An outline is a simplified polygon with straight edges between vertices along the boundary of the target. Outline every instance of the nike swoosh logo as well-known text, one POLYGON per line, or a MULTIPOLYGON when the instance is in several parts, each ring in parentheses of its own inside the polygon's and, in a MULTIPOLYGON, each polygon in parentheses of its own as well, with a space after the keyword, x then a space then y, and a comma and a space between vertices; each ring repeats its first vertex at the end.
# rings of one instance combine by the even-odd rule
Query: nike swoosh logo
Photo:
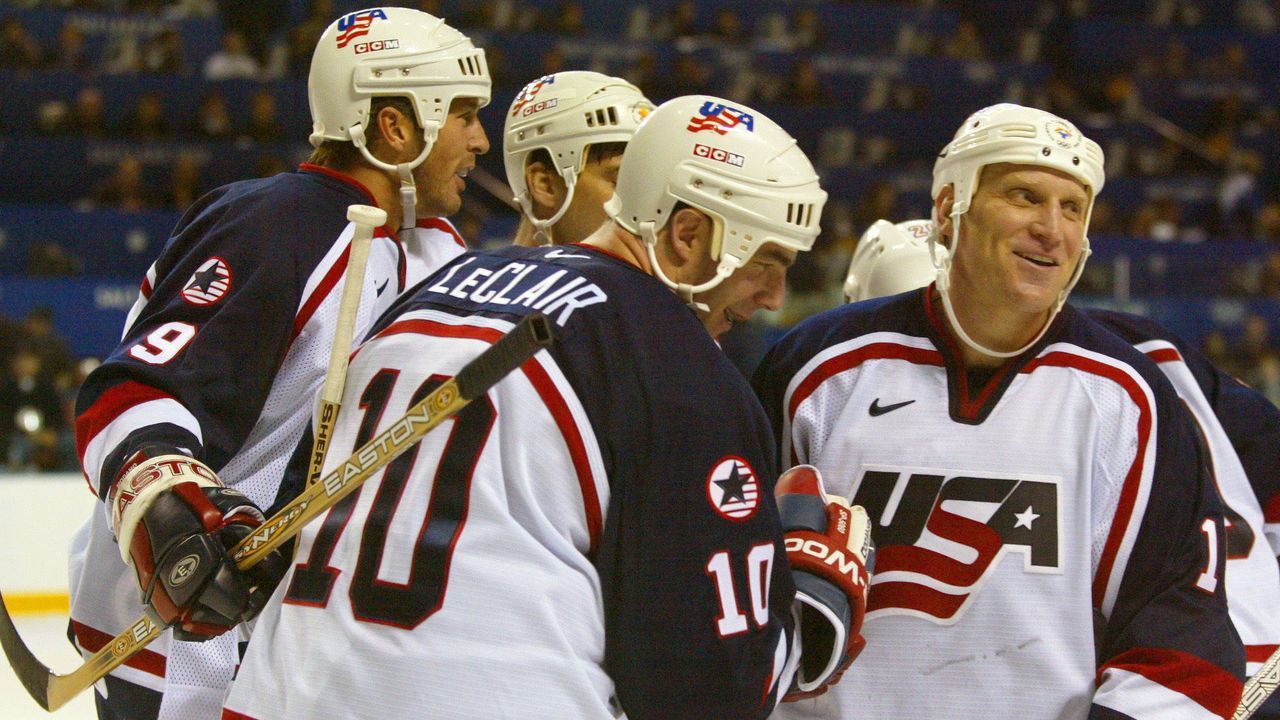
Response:
POLYGON ((881 406, 879 403, 879 398, 875 398, 869 408, 869 414, 873 417, 879 416, 893 411, 914 403, 916 400, 909 400, 893 404, 881 406))
POLYGON ((386 288, 389 282, 389 277, 376 289, 376 296, 380 296, 386 288))

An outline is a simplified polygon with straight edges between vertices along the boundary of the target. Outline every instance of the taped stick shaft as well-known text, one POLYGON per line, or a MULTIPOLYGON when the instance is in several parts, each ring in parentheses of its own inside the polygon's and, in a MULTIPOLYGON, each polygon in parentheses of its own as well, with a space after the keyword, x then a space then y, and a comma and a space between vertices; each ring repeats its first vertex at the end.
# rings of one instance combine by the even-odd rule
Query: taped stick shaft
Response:
POLYGON ((314 484, 319 478, 340 404, 362 292, 366 267, 373 235, 377 227, 385 224, 387 217, 385 211, 369 205, 350 205, 346 217, 354 224, 343 288, 328 367, 321 391, 319 412, 306 484, 314 484))

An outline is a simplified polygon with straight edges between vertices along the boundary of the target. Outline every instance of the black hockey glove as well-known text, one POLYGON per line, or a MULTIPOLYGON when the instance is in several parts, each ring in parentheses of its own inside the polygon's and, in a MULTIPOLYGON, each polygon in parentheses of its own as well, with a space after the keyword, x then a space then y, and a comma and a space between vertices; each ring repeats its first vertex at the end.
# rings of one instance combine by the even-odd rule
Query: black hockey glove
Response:
POLYGON ((869 572, 875 560, 868 516, 861 506, 850 506, 844 498, 827 495, 819 471, 810 465, 800 465, 787 470, 778 480, 775 495, 785 536, 785 545, 797 589, 796 604, 802 656, 792 688, 782 699, 789 702, 820 695, 836 682, 866 645, 860 633, 869 589, 869 572))
POLYGON ((201 641, 214 637, 257 615, 288 566, 279 549, 248 570, 239 571, 227 551, 263 523, 263 513, 240 492, 225 487, 205 464, 184 455, 147 456, 141 451, 126 463, 110 494, 112 526, 121 547, 122 558, 135 569, 143 603, 150 605, 163 622, 173 627, 176 640, 201 641))

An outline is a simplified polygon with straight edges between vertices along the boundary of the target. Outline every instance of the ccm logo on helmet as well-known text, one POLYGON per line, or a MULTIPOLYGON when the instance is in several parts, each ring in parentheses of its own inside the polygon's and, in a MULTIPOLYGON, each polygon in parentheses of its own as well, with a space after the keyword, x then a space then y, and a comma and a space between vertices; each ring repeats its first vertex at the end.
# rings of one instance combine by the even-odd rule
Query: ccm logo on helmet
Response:
POLYGON ((364 43, 357 43, 354 47, 354 51, 357 55, 366 53, 399 48, 399 39, 386 39, 388 40, 375 41, 364 43))
POLYGON ((529 105, 525 105, 519 114, 522 116, 528 116, 547 109, 551 109, 558 106, 558 98, 550 98, 550 99, 529 105))
POLYGON ((703 157, 722 162, 738 167, 742 167, 745 161, 743 156, 720 149, 697 143, 694 147, 694 154, 699 157, 703 157))
POLYGON ((848 556, 841 550, 834 550, 824 543, 813 540, 807 540, 801 537, 788 537, 785 541, 785 548, 788 553, 803 553, 837 569, 840 573, 849 577, 855 587, 863 586, 860 570, 860 565, 854 557, 848 556))
POLYGON ((337 26, 338 33, 336 39, 338 48, 344 48, 353 40, 368 33, 372 22, 376 19, 388 20, 382 9, 372 9, 349 14, 339 19, 337 26))

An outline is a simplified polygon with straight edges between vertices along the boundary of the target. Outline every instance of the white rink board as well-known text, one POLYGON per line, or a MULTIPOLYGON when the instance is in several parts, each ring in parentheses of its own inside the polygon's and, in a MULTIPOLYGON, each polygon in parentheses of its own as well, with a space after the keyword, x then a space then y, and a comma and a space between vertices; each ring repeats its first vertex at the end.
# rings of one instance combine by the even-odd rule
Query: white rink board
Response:
POLYGON ((76 474, 24 474, 0 473, 0 591, 6 594, 39 593, 66 593, 68 588, 67 563, 69 543, 72 536, 98 504, 82 475, 76 474))

